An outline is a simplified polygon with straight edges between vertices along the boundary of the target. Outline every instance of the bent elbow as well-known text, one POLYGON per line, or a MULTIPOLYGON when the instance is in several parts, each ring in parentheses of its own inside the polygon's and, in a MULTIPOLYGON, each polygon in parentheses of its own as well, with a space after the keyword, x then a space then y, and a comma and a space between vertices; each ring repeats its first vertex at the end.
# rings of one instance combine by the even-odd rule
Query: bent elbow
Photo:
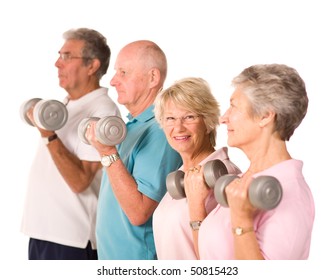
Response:
POLYGON ((69 185, 70 188, 73 193, 78 194, 79 194, 86 190, 90 185, 89 183, 85 182, 76 182, 73 184, 69 185))
POLYGON ((141 215, 137 213, 131 217, 128 216, 128 218, 130 222, 133 226, 141 226, 145 224, 148 220, 151 217, 144 214, 141 214, 141 215))

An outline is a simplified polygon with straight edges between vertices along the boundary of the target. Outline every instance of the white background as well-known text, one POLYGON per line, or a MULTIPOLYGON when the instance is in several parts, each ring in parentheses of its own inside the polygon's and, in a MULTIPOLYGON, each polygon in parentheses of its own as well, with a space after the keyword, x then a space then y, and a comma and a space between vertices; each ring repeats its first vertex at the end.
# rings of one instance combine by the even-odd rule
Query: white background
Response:
MULTIPOLYGON (((311 1, 286 0, 282 1, 238 0, 231 1, 199 0, 160 1, 156 0, 90 0, 72 1, 13 0, 0 2, 0 15, 1 41, 0 45, 1 89, 2 94, 0 152, 2 166, 1 171, 2 190, 0 198, 1 238, 0 256, 1 266, 8 269, 14 278, 21 274, 34 273, 40 268, 27 262, 27 238, 20 233, 20 226, 27 176, 39 136, 35 129, 23 123, 19 116, 19 109, 23 101, 35 97, 63 100, 66 94, 58 85, 57 70, 54 65, 58 51, 63 44, 62 33, 70 28, 85 27, 96 29, 106 36, 112 52, 112 59, 109 71, 102 80, 102 85, 108 87, 113 71, 113 63, 119 49, 129 42, 140 39, 148 39, 157 42, 167 55, 169 70, 165 88, 178 79, 189 76, 202 77, 208 81, 224 112, 228 105, 231 89, 229 85, 232 78, 251 64, 266 63, 284 63, 296 68, 306 83, 310 102, 307 116, 288 143, 288 149, 294 158, 303 160, 305 177, 314 195, 316 212, 310 256, 303 268, 297 269, 298 276, 314 274, 324 269, 329 270, 328 260, 333 258, 333 181, 332 177, 333 141, 332 131, 333 109, 333 72, 334 54, 333 33, 334 19, 330 1, 321 0, 311 1)), ((239 150, 230 148, 229 155, 244 171, 249 163, 239 150)), ((291 263, 282 262, 290 269, 289 274, 280 266, 270 275, 279 277, 296 273, 291 263)), ((225 126, 220 126, 217 147, 226 145, 225 126)), ((81 276, 82 262, 73 273, 81 276)), ((116 102, 116 92, 112 87, 109 94, 116 102)), ((255 274, 248 264, 238 263, 255 274)), ((67 270, 69 264, 63 264, 67 270)), ((122 110, 123 116, 128 112, 122 110)))

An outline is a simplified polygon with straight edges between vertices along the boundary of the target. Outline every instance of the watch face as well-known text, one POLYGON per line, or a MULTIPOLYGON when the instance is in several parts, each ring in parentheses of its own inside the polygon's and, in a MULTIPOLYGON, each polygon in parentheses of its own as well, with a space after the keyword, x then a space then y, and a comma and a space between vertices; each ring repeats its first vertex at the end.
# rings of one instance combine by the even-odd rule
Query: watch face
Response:
POLYGON ((199 230, 201 223, 201 221, 192 221, 194 222, 190 222, 190 225, 193 230, 199 230))
POLYGON ((109 156, 103 156, 101 159, 101 164, 106 167, 109 167, 111 164, 111 160, 109 156))

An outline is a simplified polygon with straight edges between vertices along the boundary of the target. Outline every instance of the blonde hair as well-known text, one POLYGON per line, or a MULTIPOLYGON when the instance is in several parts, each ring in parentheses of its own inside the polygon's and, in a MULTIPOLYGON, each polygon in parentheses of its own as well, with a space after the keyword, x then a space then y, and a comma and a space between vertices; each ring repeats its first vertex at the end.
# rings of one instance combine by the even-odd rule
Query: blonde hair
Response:
POLYGON ((202 116, 205 124, 209 133, 210 141, 211 144, 214 148, 216 144, 217 129, 219 122, 220 111, 219 104, 211 92, 209 84, 203 78, 188 77, 177 81, 172 85, 159 93, 155 101, 154 113, 158 123, 162 126, 162 122, 165 111, 164 112, 166 104, 171 101, 179 106, 184 108, 189 111, 202 116))

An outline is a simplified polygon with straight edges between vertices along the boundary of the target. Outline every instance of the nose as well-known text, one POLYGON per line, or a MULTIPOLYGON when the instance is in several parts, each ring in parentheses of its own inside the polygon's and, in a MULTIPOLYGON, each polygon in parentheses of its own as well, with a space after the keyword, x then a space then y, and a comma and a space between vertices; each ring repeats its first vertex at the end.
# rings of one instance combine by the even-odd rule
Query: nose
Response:
POLYGON ((59 67, 59 58, 58 58, 55 63, 55 65, 58 69, 59 67))
POLYGON ((61 60, 60 56, 59 56, 55 63, 55 66, 58 68, 60 68, 62 64, 62 60, 61 60))
POLYGON ((228 120, 228 118, 229 110, 227 110, 221 117, 220 115, 219 122, 222 124, 226 124, 228 120))
POLYGON ((116 74, 111 78, 110 83, 110 85, 114 87, 114 85, 115 87, 117 83, 116 74))

